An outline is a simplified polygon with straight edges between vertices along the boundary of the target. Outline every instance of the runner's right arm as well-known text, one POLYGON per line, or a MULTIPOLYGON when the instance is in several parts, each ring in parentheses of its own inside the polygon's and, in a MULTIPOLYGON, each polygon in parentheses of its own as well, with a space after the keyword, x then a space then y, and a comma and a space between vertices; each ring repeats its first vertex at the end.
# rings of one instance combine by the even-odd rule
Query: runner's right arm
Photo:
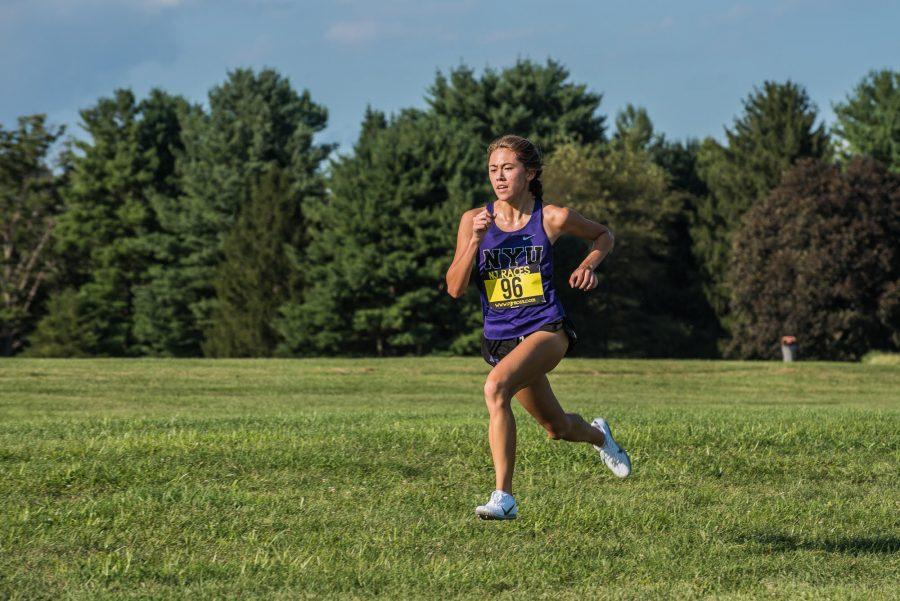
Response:
POLYGON ((447 291, 453 298, 460 298, 465 292, 468 286, 471 272, 474 264, 478 247, 493 221, 493 216, 484 208, 475 208, 464 213, 459 225, 455 255, 452 263, 446 274, 447 291))

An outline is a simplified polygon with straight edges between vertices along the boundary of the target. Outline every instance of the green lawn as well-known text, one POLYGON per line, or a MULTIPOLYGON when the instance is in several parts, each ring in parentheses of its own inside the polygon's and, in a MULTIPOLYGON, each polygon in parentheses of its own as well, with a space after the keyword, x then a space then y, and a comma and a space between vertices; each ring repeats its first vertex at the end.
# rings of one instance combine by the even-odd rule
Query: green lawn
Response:
POLYGON ((567 359, 550 377, 565 409, 608 418, 620 443, 630 451, 635 471, 627 481, 613 478, 589 446, 551 441, 518 405, 519 449, 514 491, 520 504, 520 518, 512 522, 479 522, 473 507, 487 499, 493 484, 481 387, 487 368, 479 359, 430 358, 393 360, 0 360, 0 599, 137 598, 320 598, 324 597, 577 599, 762 598, 900 599, 900 365, 596 360, 567 359))

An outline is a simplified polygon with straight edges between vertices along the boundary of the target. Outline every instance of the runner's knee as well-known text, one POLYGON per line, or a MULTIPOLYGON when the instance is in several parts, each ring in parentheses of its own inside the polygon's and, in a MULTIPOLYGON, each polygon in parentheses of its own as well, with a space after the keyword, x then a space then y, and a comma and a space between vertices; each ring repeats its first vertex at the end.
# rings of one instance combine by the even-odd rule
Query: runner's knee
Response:
POLYGON ((509 405, 512 394, 509 393, 509 380, 502 375, 491 372, 486 380, 484 387, 485 400, 490 410, 502 408, 509 405))

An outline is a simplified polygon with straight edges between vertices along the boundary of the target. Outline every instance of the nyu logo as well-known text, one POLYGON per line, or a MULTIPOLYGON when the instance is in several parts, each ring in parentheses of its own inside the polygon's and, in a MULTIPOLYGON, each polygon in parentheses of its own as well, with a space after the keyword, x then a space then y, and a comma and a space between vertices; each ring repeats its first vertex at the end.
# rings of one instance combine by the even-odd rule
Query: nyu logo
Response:
POLYGON ((485 269, 496 269, 507 268, 523 264, 529 264, 540 263, 543 255, 544 246, 523 246, 519 247, 509 247, 489 249, 482 250, 485 269))

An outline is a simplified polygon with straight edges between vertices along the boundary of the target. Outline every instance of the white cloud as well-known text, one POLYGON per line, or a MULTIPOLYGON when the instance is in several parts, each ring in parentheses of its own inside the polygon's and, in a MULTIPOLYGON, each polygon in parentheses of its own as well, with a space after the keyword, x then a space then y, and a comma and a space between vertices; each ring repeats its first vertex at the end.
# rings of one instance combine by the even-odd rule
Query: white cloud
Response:
POLYGON ((725 15, 725 19, 729 21, 738 21, 743 19, 752 13, 752 7, 747 4, 739 2, 732 5, 725 15))
POLYGON ((730 4, 727 9, 721 12, 713 13, 707 15, 700 20, 705 26, 725 26, 739 24, 753 18, 756 14, 752 6, 743 2, 738 2, 730 4))
POLYGON ((333 0, 338 4, 358 10, 364 11, 369 14, 379 14, 383 16, 426 16, 459 14, 469 12, 479 6, 477 0, 395 0, 375 2, 371 0, 333 0))
POLYGON ((675 22, 673 16, 666 16, 656 24, 655 28, 659 31, 671 29, 675 22))
POLYGON ((274 47, 274 43, 272 37, 266 32, 255 37, 249 44, 238 49, 233 56, 236 62, 243 64, 253 64, 263 61, 272 54, 274 47))
POLYGON ((334 24, 326 31, 325 36, 328 40, 340 43, 349 44, 360 44, 370 42, 382 36, 386 32, 385 28, 375 21, 371 20, 358 20, 356 21, 341 21, 334 24))
POLYGON ((534 28, 518 28, 516 29, 502 29, 490 32, 481 37, 481 42, 485 44, 503 43, 526 39, 535 35, 539 32, 534 28))
POLYGON ((131 0, 131 2, 137 5, 142 10, 150 12, 158 12, 164 10, 176 8, 184 4, 186 0, 131 0))
POLYGON ((174 8, 185 4, 187 0, 31 0, 7 0, 0 3, 0 16, 15 16, 28 10, 28 14, 61 14, 66 15, 79 10, 105 6, 122 7, 135 7, 146 10, 155 10, 174 8))
POLYGON ((672 29, 675 24, 675 20, 673 16, 669 15, 657 20, 643 24, 635 29, 635 33, 646 34, 658 34, 672 29))

